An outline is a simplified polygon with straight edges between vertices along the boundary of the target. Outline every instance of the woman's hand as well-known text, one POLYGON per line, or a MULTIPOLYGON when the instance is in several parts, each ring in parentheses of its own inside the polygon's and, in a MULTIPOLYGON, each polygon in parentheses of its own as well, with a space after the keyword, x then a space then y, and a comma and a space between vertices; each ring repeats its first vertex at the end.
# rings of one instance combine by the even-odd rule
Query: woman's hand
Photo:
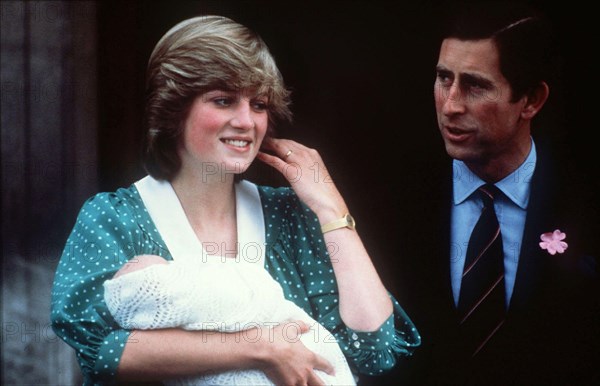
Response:
POLYGON ((324 386, 324 383, 313 370, 320 370, 332 375, 334 374, 334 368, 327 360, 306 348, 299 339, 301 334, 308 332, 309 328, 302 320, 281 324, 271 330, 267 327, 262 328, 261 336, 264 340, 268 336, 268 341, 263 347, 263 365, 261 369, 275 385, 297 385, 324 386))
MULTIPOLYGON (((345 228, 339 228, 334 231, 325 233, 324 238, 327 246, 335 247, 335 257, 330 255, 338 287, 340 316, 347 327, 360 331, 377 331, 392 313, 393 309, 391 300, 356 230, 345 228)), ((348 212, 347 206, 332 180, 318 152, 291 140, 266 138, 263 143, 264 148, 272 154, 259 152, 257 157, 283 174, 300 199, 312 209, 322 225, 338 219, 348 212)))
POLYGON ((292 140, 284 139, 265 138, 263 145, 265 149, 271 151, 273 155, 263 152, 258 153, 257 158, 275 168, 287 179, 299 198, 311 208, 318 215, 321 225, 339 218, 348 211, 345 202, 332 180, 318 152, 292 140))

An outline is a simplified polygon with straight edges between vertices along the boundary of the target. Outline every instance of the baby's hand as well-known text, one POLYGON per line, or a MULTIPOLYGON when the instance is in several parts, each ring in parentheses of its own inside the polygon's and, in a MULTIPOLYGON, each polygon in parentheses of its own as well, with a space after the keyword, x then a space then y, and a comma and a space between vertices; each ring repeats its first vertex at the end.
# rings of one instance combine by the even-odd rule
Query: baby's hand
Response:
POLYGON ((139 255, 141 256, 136 256, 130 260, 114 275, 113 279, 125 274, 134 272, 139 270, 145 268, 158 264, 168 264, 167 260, 157 255, 139 255))

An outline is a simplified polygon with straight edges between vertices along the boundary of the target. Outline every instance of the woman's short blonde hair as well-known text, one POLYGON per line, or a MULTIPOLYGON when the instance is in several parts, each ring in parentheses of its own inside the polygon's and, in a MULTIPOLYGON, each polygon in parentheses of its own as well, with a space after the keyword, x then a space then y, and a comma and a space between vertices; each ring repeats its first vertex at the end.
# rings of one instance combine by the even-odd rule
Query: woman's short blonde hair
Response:
POLYGON ((183 127, 191 105, 195 98, 209 91, 218 89, 228 91, 250 92, 268 97, 269 128, 279 120, 291 120, 291 113, 289 107, 289 92, 285 87, 282 77, 264 41, 255 33, 246 27, 228 18, 220 16, 201 16, 182 21, 167 32, 156 45, 150 57, 147 70, 146 133, 144 155, 144 165, 149 174, 158 179, 171 180, 178 172, 182 164, 177 151, 182 137, 183 127))

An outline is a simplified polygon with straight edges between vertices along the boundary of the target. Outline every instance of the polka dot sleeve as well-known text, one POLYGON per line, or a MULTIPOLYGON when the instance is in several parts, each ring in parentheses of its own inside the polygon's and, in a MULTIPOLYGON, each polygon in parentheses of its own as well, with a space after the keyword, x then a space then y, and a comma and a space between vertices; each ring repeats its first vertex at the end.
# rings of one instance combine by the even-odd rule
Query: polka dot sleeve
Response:
POLYGON ((131 342, 134 337, 130 331, 120 329, 110 314, 103 299, 103 282, 112 277, 123 264, 134 256, 146 253, 162 255, 167 258, 165 251, 156 240, 158 235, 137 194, 135 187, 111 193, 101 193, 86 201, 81 210, 61 256, 55 275, 52 293, 51 320, 54 332, 75 350, 86 384, 95 384, 114 380, 121 356, 126 342, 131 342))
POLYGON ((359 332, 346 327, 341 339, 344 343, 342 349, 347 356, 357 367, 360 373, 371 375, 378 375, 392 369, 395 365, 398 357, 411 355, 414 349, 421 344, 421 339, 415 327, 398 302, 392 297, 394 312, 382 325, 377 331, 369 332, 359 332))
POLYGON ((288 188, 273 189, 262 187, 263 206, 267 231, 267 268, 271 274, 282 286, 287 297, 305 310, 334 334, 349 362, 357 372, 372 375, 378 375, 392 368, 400 356, 411 354, 414 348, 420 345, 420 337, 411 320, 393 297, 394 311, 377 331, 369 332, 359 332, 348 328, 344 325, 339 312, 339 295, 332 263, 335 259, 335 248, 326 246, 317 216, 288 188))

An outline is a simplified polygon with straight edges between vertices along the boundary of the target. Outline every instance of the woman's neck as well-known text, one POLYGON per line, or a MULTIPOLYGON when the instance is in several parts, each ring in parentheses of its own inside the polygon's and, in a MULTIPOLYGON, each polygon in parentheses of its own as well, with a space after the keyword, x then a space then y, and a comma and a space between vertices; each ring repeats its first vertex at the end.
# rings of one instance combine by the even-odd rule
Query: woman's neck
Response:
POLYGON ((199 176, 192 173, 186 173, 183 169, 171 182, 174 190, 181 203, 186 215, 196 234, 204 233, 208 229, 216 229, 224 227, 231 227, 231 224, 235 225, 236 213, 236 204, 234 182, 234 174, 225 174, 218 176, 199 176))

